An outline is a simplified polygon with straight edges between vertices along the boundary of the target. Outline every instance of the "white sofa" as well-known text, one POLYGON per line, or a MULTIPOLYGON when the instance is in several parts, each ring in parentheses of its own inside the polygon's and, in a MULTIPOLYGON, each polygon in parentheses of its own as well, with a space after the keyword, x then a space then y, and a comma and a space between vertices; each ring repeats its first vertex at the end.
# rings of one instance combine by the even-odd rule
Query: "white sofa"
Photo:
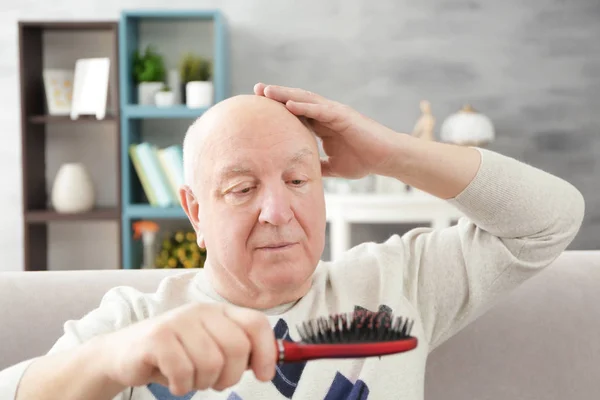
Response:
MULTIPOLYGON (((429 357, 426 381, 426 400, 502 399, 587 400, 600 398, 600 251, 564 252, 553 265, 518 289, 489 312, 433 352, 429 357)), ((76 319, 97 306, 103 294, 111 287, 128 284, 145 291, 153 291, 165 275, 183 272, 179 270, 118 270, 114 271, 33 272, 0 272, 0 370, 19 361, 44 353, 61 334, 63 322, 69 319, 76 319)))

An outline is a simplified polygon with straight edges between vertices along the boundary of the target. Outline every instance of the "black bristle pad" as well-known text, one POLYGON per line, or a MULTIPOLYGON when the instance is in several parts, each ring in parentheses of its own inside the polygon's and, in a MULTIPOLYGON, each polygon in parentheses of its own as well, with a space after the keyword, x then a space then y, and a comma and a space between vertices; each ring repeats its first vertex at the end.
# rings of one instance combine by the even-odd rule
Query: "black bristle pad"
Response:
POLYGON ((393 317, 390 313, 382 311, 376 312, 358 310, 352 313, 333 315, 327 318, 323 317, 305 322, 297 328, 302 342, 311 344, 336 343, 377 342, 405 339, 410 336, 414 321, 399 317, 393 317))

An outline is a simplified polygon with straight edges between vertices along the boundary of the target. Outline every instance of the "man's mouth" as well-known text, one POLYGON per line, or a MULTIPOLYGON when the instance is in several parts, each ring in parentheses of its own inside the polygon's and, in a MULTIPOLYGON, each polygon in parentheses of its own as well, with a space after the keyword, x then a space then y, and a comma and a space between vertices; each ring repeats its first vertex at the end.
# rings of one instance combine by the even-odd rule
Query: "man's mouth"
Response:
POLYGON ((287 249, 292 247, 297 243, 293 242, 280 242, 278 243, 273 243, 265 245, 258 247, 259 250, 272 250, 270 251, 278 250, 282 250, 287 249))

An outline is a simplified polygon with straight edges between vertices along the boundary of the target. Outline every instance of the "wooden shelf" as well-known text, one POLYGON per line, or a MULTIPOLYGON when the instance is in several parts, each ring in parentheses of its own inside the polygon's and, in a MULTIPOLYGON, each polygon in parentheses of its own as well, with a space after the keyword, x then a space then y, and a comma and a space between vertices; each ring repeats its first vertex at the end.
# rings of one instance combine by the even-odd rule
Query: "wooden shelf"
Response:
MULTIPOLYGON (((77 124, 77 131, 91 131, 103 122, 109 124, 103 127, 115 133, 116 138, 105 138, 113 142, 111 152, 120 152, 121 144, 120 94, 119 67, 119 21, 67 21, 19 21, 18 28, 21 146, 23 217, 23 264, 26 271, 48 270, 52 243, 50 239, 51 222, 84 223, 91 221, 106 221, 118 225, 118 234, 113 237, 101 237, 102 241, 117 241, 118 251, 116 266, 122 265, 121 188, 121 158, 117 157, 116 176, 106 179, 116 180, 116 205, 112 207, 99 207, 89 212, 74 214, 63 214, 47 207, 49 194, 47 190, 48 168, 52 168, 48 151, 60 154, 57 163, 71 157, 72 148, 65 147, 65 141, 56 140, 50 133, 57 130, 51 124, 72 125, 77 124), (111 74, 106 117, 100 121, 93 115, 80 116, 77 120, 71 120, 70 115, 48 115, 43 77, 44 68, 71 68, 75 59, 101 56, 111 58, 111 74)), ((73 268, 79 268, 75 263, 73 268)))
POLYGON ((19 21, 19 26, 24 29, 62 30, 71 32, 74 31, 114 31, 116 23, 115 21, 84 21, 86 20, 78 21, 45 21, 41 20, 37 21, 19 21))
POLYGON ((93 123, 114 122, 119 119, 114 115, 110 114, 111 115, 106 115, 104 119, 98 120, 95 116, 87 115, 83 116, 79 116, 77 120, 72 120, 69 116, 47 115, 38 115, 30 116, 28 119, 29 122, 35 124, 58 123, 76 124, 79 123, 93 123))
POLYGON ((108 207, 106 208, 100 208, 94 209, 88 212, 68 214, 59 212, 52 210, 28 210, 25 215, 25 218, 28 223, 43 223, 55 221, 103 221, 120 220, 120 214, 118 208, 114 207, 108 207))

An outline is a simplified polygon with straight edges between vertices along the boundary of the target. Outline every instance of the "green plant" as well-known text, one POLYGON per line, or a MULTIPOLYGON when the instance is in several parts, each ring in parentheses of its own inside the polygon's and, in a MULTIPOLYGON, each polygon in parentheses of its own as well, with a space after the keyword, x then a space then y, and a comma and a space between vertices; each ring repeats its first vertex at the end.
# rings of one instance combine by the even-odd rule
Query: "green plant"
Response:
POLYGON ((173 234, 168 235, 162 242, 161 248, 156 258, 155 262, 156 268, 203 268, 206 257, 206 250, 201 248, 197 245, 195 232, 191 231, 178 231, 173 234))
POLYGON ((154 47, 150 45, 146 47, 144 54, 136 50, 133 59, 133 73, 136 83, 147 82, 161 82, 165 80, 165 69, 163 57, 156 51, 154 47))
POLYGON ((160 91, 165 92, 170 92, 171 90, 170 86, 166 84, 164 84, 160 90, 160 91))
POLYGON ((193 81, 209 81, 212 77, 212 64, 209 59, 189 53, 184 55, 181 61, 179 71, 180 69, 180 78, 182 83, 185 83, 193 81))

